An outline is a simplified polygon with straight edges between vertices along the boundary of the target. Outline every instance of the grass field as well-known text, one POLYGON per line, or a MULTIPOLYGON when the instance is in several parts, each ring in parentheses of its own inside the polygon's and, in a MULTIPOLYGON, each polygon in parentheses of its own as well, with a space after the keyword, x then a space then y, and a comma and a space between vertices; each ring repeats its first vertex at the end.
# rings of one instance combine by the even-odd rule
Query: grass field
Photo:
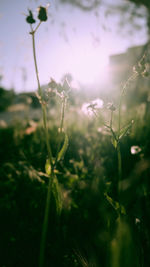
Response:
MULTIPOLYGON (((65 121, 69 142, 68 148, 63 159, 58 162, 56 173, 58 183, 57 192, 53 191, 50 207, 45 257, 45 266, 108 266, 112 267, 133 266, 145 267, 150 265, 149 251, 150 247, 150 232, 149 228, 150 216, 149 172, 150 166, 150 138, 149 115, 138 111, 140 104, 123 111, 123 120, 128 122, 133 117, 135 122, 129 132, 125 135, 120 144, 122 159, 122 177, 120 183, 120 194, 117 190, 118 180, 118 165, 117 152, 112 143, 112 136, 108 129, 103 126, 103 118, 109 121, 109 111, 101 108, 99 117, 85 115, 82 111, 82 104, 77 107, 68 102, 65 121), (57 208, 60 204, 62 205, 61 213, 57 208)), ((0 225, 1 236, 0 247, 1 254, 0 261, 0 266, 38 266, 41 234, 49 176, 45 172, 45 166, 47 154, 44 131, 40 119, 31 116, 35 113, 41 114, 40 108, 31 110, 29 103, 27 108, 16 116, 16 111, 9 107, 1 116, 6 114, 6 122, 1 123, 0 134, 0 156, 1 160, 0 183, 0 212, 1 216, 0 225)), ((51 108, 49 107, 48 123, 52 149, 56 155, 57 144, 60 137, 57 131, 60 107, 59 102, 51 108)), ((114 125, 117 125, 117 109, 114 113, 114 125)))

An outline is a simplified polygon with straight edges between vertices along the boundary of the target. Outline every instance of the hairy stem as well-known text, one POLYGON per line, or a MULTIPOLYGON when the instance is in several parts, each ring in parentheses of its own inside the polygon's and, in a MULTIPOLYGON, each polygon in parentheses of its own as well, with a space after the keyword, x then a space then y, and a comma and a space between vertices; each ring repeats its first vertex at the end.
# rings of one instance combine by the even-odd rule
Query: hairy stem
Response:
POLYGON ((44 265, 45 249, 46 243, 46 239, 48 227, 49 214, 51 198, 51 192, 54 175, 53 157, 52 154, 51 146, 49 141, 49 137, 47 123, 47 119, 46 108, 45 104, 43 100, 42 90, 41 89, 39 77, 38 70, 36 55, 35 42, 35 33, 39 26, 40 26, 40 22, 34 32, 31 26, 32 43, 33 49, 33 53, 35 68, 36 75, 38 87, 39 100, 41 104, 43 117, 43 124, 45 135, 46 144, 48 153, 49 160, 51 165, 51 174, 49 178, 48 188, 46 202, 45 206, 44 219, 43 223, 41 240, 40 249, 39 263, 39 267, 43 267, 44 265))
POLYGON ((36 56, 35 41, 35 32, 33 31, 31 32, 32 38, 32 43, 33 49, 33 53, 35 68, 36 75, 38 86, 38 93, 41 98, 42 98, 42 93, 40 84, 38 70, 36 56))

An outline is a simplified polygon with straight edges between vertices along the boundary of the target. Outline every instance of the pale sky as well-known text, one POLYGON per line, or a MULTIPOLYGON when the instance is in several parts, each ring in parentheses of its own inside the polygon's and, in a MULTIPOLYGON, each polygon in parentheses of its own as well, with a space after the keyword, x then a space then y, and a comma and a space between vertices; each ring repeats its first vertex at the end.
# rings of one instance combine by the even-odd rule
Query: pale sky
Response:
MULTIPOLYGON (((116 26, 118 23, 118 16, 104 17, 104 8, 99 8, 97 12, 84 12, 69 5, 61 5, 58 0, 49 1, 49 11, 50 15, 48 21, 42 23, 36 35, 36 45, 38 65, 41 84, 47 84, 52 76, 58 83, 65 73, 72 73, 75 80, 85 84, 98 82, 105 77, 106 72, 105 69, 108 63, 109 55, 124 52, 128 47, 145 43, 146 39, 146 28, 143 21, 143 29, 136 32, 129 36, 124 33, 120 34, 116 32, 116 26), (107 25, 107 31, 103 28, 107 25)), ((8 89, 12 87, 17 91, 27 90, 25 91, 35 90, 37 86, 34 68, 31 37, 29 34, 30 29, 29 24, 26 23, 24 13, 27 13, 27 8, 33 9, 36 18, 36 8, 40 5, 46 5, 48 2, 44 0, 40 1, 32 0, 0 0, 0 72, 4 77, 1 84, 8 89), (23 75, 28 77, 25 85, 23 81, 23 75)))

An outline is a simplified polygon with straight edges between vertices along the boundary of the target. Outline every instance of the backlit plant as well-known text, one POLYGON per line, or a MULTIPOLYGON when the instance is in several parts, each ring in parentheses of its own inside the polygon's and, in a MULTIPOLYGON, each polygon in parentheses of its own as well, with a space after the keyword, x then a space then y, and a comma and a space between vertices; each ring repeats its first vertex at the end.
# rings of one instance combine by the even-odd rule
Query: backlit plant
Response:
POLYGON ((61 113, 60 126, 58 130, 60 136, 59 141, 57 145, 57 149, 56 153, 54 157, 50 141, 50 134, 48 129, 47 108, 47 102, 45 99, 40 83, 36 54, 35 43, 35 35, 41 23, 47 21, 48 18, 47 13, 47 8, 40 6, 38 9, 38 15, 37 17, 39 22, 35 28, 33 28, 33 24, 37 22, 36 21, 31 10, 27 11, 30 12, 26 18, 27 23, 29 23, 31 29, 30 34, 32 38, 33 53, 38 89, 36 94, 42 107, 43 124, 45 135, 45 140, 47 148, 48 157, 45 164, 45 170, 49 178, 47 196, 45 208, 45 212, 42 231, 42 234, 40 250, 39 265, 41 267, 44 265, 44 258, 46 242, 47 231, 48 227, 49 215, 51 196, 53 193, 56 203, 56 210, 60 215, 62 205, 61 194, 59 187, 59 184, 57 179, 56 174, 57 163, 63 158, 65 153, 68 146, 68 138, 67 134, 64 129, 64 120, 66 103, 68 98, 68 94, 70 87, 66 79, 62 84, 57 84, 52 78, 49 84, 49 88, 47 92, 48 99, 57 96, 61 99, 61 113), (64 139, 63 146, 62 144, 62 135, 64 139))

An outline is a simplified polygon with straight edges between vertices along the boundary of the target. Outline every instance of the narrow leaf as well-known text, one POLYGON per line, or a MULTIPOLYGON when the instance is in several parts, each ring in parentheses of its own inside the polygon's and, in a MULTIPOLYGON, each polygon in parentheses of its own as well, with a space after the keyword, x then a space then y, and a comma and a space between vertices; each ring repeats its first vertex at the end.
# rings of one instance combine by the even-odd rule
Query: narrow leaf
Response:
POLYGON ((62 208, 62 199, 61 190, 56 176, 55 176, 53 181, 52 190, 55 201, 57 214, 60 215, 62 208))
POLYGON ((129 131, 130 131, 132 126, 134 122, 133 119, 132 121, 122 128, 120 131, 119 139, 120 139, 125 136, 128 132, 129 131))
POLYGON ((125 207, 124 206, 119 204, 120 203, 114 200, 105 192, 104 195, 105 196, 107 200, 114 209, 118 212, 125 215, 126 213, 125 207))
POLYGON ((45 167, 45 171, 47 175, 50 175, 51 173, 51 167, 50 160, 48 158, 46 161, 45 167))
POLYGON ((65 132, 65 136, 64 143, 59 153, 58 154, 58 158, 57 159, 58 161, 62 159, 64 156, 68 146, 69 138, 68 140, 68 136, 65 132))
POLYGON ((117 140, 113 137, 112 137, 111 141, 115 149, 117 148, 117 140))

